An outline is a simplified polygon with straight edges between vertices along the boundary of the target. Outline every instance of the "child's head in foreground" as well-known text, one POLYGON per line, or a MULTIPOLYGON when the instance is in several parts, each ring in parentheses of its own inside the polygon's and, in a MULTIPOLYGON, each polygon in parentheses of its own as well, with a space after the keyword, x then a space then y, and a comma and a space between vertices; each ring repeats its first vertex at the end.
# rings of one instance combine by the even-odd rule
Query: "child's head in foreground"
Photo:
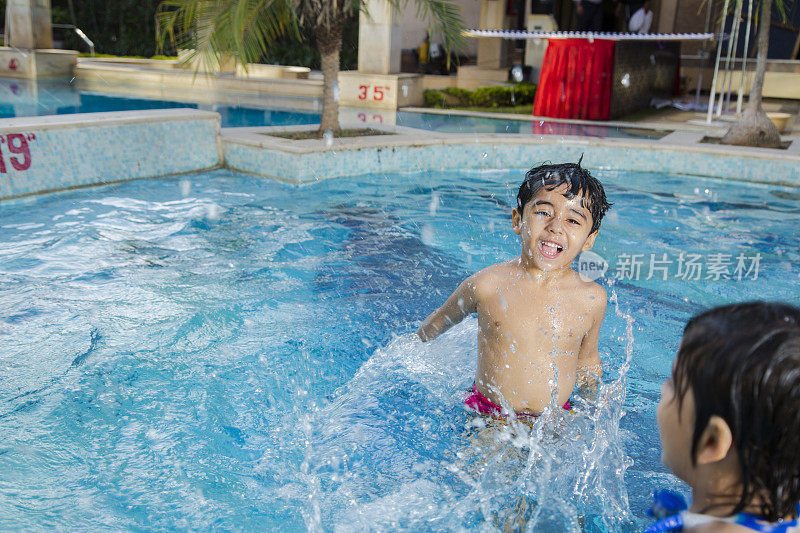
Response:
POLYGON ((537 166, 528 171, 517 195, 517 205, 513 213, 513 230, 523 238, 523 248, 533 259, 541 262, 541 267, 546 270, 569 265, 581 250, 591 249, 602 219, 609 207, 602 184, 585 169, 579 163, 547 164, 537 166))
POLYGON ((671 376, 664 384, 657 414, 665 465, 691 486, 697 499, 699 491, 709 492, 716 506, 726 506, 734 514, 745 510, 773 522, 795 516, 800 494, 800 309, 786 304, 749 302, 715 308, 695 316, 686 325, 671 376))

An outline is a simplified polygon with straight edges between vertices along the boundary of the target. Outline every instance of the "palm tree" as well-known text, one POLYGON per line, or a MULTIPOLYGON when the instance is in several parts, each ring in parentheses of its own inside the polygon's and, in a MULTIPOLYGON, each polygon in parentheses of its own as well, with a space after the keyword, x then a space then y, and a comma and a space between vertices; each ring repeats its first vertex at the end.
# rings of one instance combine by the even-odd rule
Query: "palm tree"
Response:
MULTIPOLYGON (((158 41, 162 48, 167 38, 178 48, 195 50, 189 58, 198 57, 205 66, 220 66, 224 56, 232 56, 237 62, 245 65, 259 60, 274 39, 287 33, 301 39, 301 29, 307 29, 315 35, 320 54, 324 85, 321 123, 318 131, 320 135, 329 130, 335 133, 339 132, 337 87, 343 27, 347 16, 366 10, 368 0, 162 0, 157 17, 159 24, 158 41)), ((418 15, 423 16, 431 22, 433 31, 441 36, 448 59, 451 51, 463 48, 464 40, 462 33, 464 27, 459 7, 454 0, 414 0, 418 15)), ((386 0, 396 9, 403 7, 408 0, 386 0)))
MULTIPOLYGON (((773 0, 761 0, 761 11, 758 38, 756 68, 752 87, 749 94, 747 106, 739 119, 729 129, 721 140, 722 144, 775 148, 779 147, 781 142, 780 135, 775 125, 768 117, 762 106, 762 92, 765 75, 773 0)), ((785 13, 785 0, 774 0, 781 13, 785 13)), ((741 2, 745 0, 737 0, 741 2)))

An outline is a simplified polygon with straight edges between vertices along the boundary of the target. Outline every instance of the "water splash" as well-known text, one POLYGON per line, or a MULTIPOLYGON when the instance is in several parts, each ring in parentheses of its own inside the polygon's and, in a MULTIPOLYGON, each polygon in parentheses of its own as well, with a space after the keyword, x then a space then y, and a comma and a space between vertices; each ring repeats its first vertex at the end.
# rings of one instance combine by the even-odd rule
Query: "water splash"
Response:
MULTIPOLYGON (((618 428, 625 394, 625 378, 633 348, 632 319, 627 317, 628 347, 619 378, 601 386, 594 402, 577 396, 575 414, 551 405, 531 428, 516 420, 506 425, 468 414, 460 403, 475 373, 477 320, 470 318, 432 343, 421 344, 414 334, 398 337, 386 347, 378 350, 337 394, 331 404, 313 413, 302 431, 307 444, 301 484, 310 484, 299 492, 314 495, 305 505, 306 524, 311 528, 319 527, 350 530, 440 528, 509 529, 531 531, 614 531, 635 530, 635 521, 630 510, 623 476, 631 462, 622 449, 618 428)), ((614 294, 615 312, 621 314, 614 294)))

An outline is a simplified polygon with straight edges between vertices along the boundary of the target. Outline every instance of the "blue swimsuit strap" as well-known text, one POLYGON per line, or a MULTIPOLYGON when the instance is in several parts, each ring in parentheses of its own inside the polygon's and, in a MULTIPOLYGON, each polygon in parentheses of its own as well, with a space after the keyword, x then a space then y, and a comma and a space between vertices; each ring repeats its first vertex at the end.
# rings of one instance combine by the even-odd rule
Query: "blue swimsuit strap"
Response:
MULTIPOLYGON (((786 533, 788 529, 800 526, 800 519, 773 524, 771 523, 765 523, 755 515, 743 512, 738 514, 734 523, 762 533, 786 533)), ((684 529, 684 521, 683 514, 679 513, 662 519, 656 522, 646 529, 645 533, 662 533, 679 532, 684 529)), ((798 504, 798 514, 800 517, 800 504, 798 504)))
MULTIPOLYGON (((742 512, 738 514, 735 523, 762 533, 784 533, 790 528, 794 528, 800 526, 800 519, 796 519, 791 521, 786 521, 775 524, 765 522, 757 516, 746 512, 742 512)), ((800 516, 800 503, 797 507, 798 516, 800 516)))

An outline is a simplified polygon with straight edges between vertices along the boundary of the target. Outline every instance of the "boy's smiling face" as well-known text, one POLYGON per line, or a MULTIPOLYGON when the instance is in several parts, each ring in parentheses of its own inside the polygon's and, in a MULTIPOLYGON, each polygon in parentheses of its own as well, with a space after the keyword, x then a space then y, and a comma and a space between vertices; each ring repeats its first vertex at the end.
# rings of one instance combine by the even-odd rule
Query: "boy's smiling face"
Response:
POLYGON ((591 249, 598 232, 590 233, 592 226, 592 217, 585 198, 579 195, 569 199, 563 195, 570 189, 566 183, 551 190, 542 189, 524 206, 522 214, 516 208, 512 215, 512 225, 514 232, 521 236, 523 248, 523 256, 532 261, 534 266, 544 271, 557 270, 569 266, 579 253, 591 249))

